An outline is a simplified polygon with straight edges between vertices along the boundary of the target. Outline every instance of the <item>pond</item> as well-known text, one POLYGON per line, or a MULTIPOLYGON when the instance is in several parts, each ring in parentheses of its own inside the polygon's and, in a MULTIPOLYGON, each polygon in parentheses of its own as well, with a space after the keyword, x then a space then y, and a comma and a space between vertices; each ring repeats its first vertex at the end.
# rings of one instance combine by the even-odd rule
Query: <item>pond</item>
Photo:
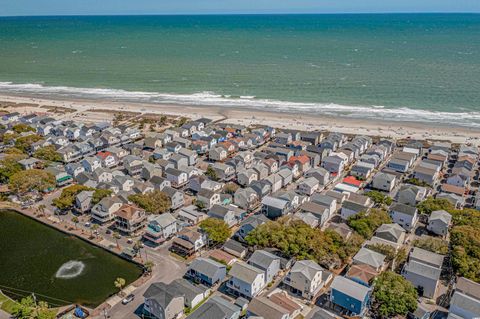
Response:
POLYGON ((138 266, 115 255, 75 237, 61 232, 13 211, 7 210, 0 210, 0 289, 6 294, 17 299, 34 292, 38 299, 48 301, 53 307, 73 303, 77 303, 90 307, 94 307, 100 304, 117 291, 114 285, 114 280, 118 277, 124 278, 128 284, 136 280, 141 275, 142 271, 138 266))

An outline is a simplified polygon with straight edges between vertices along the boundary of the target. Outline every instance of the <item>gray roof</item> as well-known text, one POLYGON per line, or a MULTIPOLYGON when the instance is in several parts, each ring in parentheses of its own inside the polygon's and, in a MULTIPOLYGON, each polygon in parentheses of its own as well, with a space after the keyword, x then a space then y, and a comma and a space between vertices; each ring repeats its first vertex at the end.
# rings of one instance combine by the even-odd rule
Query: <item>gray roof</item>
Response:
POLYGON ((324 271, 324 269, 319 265, 315 262, 311 260, 300 260, 295 263, 292 268, 290 272, 293 273, 300 273, 304 275, 307 279, 312 280, 319 271, 324 271))
POLYGON ((143 295, 144 297, 149 299, 153 299, 162 306, 164 310, 171 302, 175 298, 183 295, 183 293, 178 291, 173 287, 162 282, 157 282, 159 283, 154 283, 150 285, 143 295))
POLYGON ((417 212, 417 208, 415 207, 399 203, 394 203, 390 208, 391 211, 397 212, 412 216, 416 214, 417 212))
POLYGON ((383 265, 385 260, 386 256, 380 253, 374 251, 367 248, 361 248, 358 252, 353 258, 354 261, 360 262, 360 263, 369 265, 377 269, 383 265))
POLYGON ((154 221, 160 226, 164 228, 176 222, 176 219, 169 213, 162 213, 164 214, 156 215, 151 215, 153 216, 149 218, 150 221, 154 221))
POLYGON ((208 259, 200 257, 192 261, 189 266, 189 269, 192 269, 199 273, 203 274, 209 277, 209 278, 213 278, 218 270, 221 268, 226 268, 226 266, 215 261, 211 259, 208 259))
POLYGON ((240 226, 248 225, 249 224, 254 228, 255 228, 260 225, 267 222, 269 219, 263 214, 258 214, 250 216, 241 222, 240 226))
POLYGON ((332 202, 336 202, 336 199, 330 196, 323 194, 318 193, 314 193, 311 197, 311 201, 316 203, 328 206, 330 206, 332 202))
POLYGON ((355 300, 363 301, 369 293, 371 289, 352 280, 342 276, 336 276, 331 284, 330 288, 342 292, 348 296, 357 299, 355 300))
POLYGON ((227 249, 235 251, 240 253, 246 251, 246 248, 239 242, 232 239, 228 239, 224 244, 223 247, 227 248, 227 249))
POLYGON ((183 278, 178 278, 171 282, 168 286, 169 290, 173 290, 176 294, 184 296, 186 300, 191 300, 195 299, 198 295, 202 294, 203 295, 208 288, 205 287, 200 285, 195 285, 189 281, 183 278))
POLYGON ((395 223, 391 223, 393 224, 384 224, 379 227, 376 231, 374 236, 385 239, 382 235, 384 233, 388 233, 398 240, 403 233, 405 233, 405 230, 399 225, 395 223))
POLYGON ((432 252, 416 247, 414 247, 409 256, 411 260, 414 260, 422 262, 429 265, 434 266, 438 268, 442 267, 444 259, 444 256, 436 253, 432 252))
POLYGON ((240 308, 219 296, 214 296, 202 305, 195 311, 186 318, 189 319, 206 319, 204 318, 213 319, 220 319, 231 318, 235 312, 240 312, 240 308))
POLYGON ((449 225, 452 219, 452 215, 447 212, 443 210, 438 210, 432 212, 429 218, 429 222, 433 220, 440 220, 447 225, 449 225))
POLYGON ((267 269, 275 260, 280 260, 279 256, 273 255, 273 254, 263 250, 256 250, 248 260, 248 264, 253 264, 263 269, 267 269))
POLYGON ((438 280, 440 276, 441 272, 441 269, 439 268, 434 267, 424 263, 415 261, 416 260, 410 260, 406 265, 404 271, 410 273, 416 274, 420 276, 430 278, 428 279, 438 280))
POLYGON ((288 205, 288 201, 278 198, 270 196, 265 196, 267 197, 263 198, 262 203, 264 205, 273 207, 281 209, 288 205))
POLYGON ((229 275, 247 283, 253 283, 253 282, 257 277, 259 275, 264 273, 263 271, 242 261, 241 261, 234 263, 230 271, 229 270, 229 275))

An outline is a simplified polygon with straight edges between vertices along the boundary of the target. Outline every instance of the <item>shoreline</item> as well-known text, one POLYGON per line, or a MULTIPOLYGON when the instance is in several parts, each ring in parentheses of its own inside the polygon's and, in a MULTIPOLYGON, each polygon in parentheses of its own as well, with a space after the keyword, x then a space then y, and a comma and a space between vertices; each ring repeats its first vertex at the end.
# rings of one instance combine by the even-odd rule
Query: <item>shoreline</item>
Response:
POLYGON ((40 112, 49 113, 48 109, 40 106, 50 106, 75 110, 74 112, 63 114, 60 118, 88 122, 109 120, 107 116, 100 115, 122 111, 143 114, 161 114, 194 119, 205 117, 227 123, 243 125, 267 125, 279 128, 295 129, 309 131, 335 131, 347 134, 357 134, 387 137, 398 139, 408 138, 422 140, 449 141, 453 143, 469 143, 480 146, 480 128, 458 126, 452 125, 416 122, 363 119, 327 116, 315 114, 261 110, 251 107, 226 107, 202 105, 158 104, 154 103, 126 102, 101 99, 80 99, 76 98, 66 99, 40 97, 32 95, 12 95, 0 93, 0 101, 18 104, 37 104, 35 105, 17 105, 6 108, 10 111, 16 111, 23 114, 34 112, 40 112))

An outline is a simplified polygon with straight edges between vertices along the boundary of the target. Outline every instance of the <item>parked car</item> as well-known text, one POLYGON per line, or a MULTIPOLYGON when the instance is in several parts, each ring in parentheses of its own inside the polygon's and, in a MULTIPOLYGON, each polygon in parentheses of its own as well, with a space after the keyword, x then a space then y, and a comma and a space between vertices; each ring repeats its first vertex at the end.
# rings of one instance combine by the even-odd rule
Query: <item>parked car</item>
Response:
POLYGON ((125 305, 129 303, 134 300, 135 296, 134 294, 129 294, 129 295, 125 297, 122 301, 122 304, 125 305))

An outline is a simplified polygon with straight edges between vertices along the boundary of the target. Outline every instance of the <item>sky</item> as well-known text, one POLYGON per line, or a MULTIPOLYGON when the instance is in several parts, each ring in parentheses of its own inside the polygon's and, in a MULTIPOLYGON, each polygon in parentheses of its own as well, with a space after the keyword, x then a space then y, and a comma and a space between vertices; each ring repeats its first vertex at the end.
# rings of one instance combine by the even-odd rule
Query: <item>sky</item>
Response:
POLYGON ((0 0, 0 16, 37 15, 102 15, 107 14, 111 15, 122 14, 234 14, 257 13, 376 13, 399 12, 471 12, 480 13, 480 0, 0 0))

